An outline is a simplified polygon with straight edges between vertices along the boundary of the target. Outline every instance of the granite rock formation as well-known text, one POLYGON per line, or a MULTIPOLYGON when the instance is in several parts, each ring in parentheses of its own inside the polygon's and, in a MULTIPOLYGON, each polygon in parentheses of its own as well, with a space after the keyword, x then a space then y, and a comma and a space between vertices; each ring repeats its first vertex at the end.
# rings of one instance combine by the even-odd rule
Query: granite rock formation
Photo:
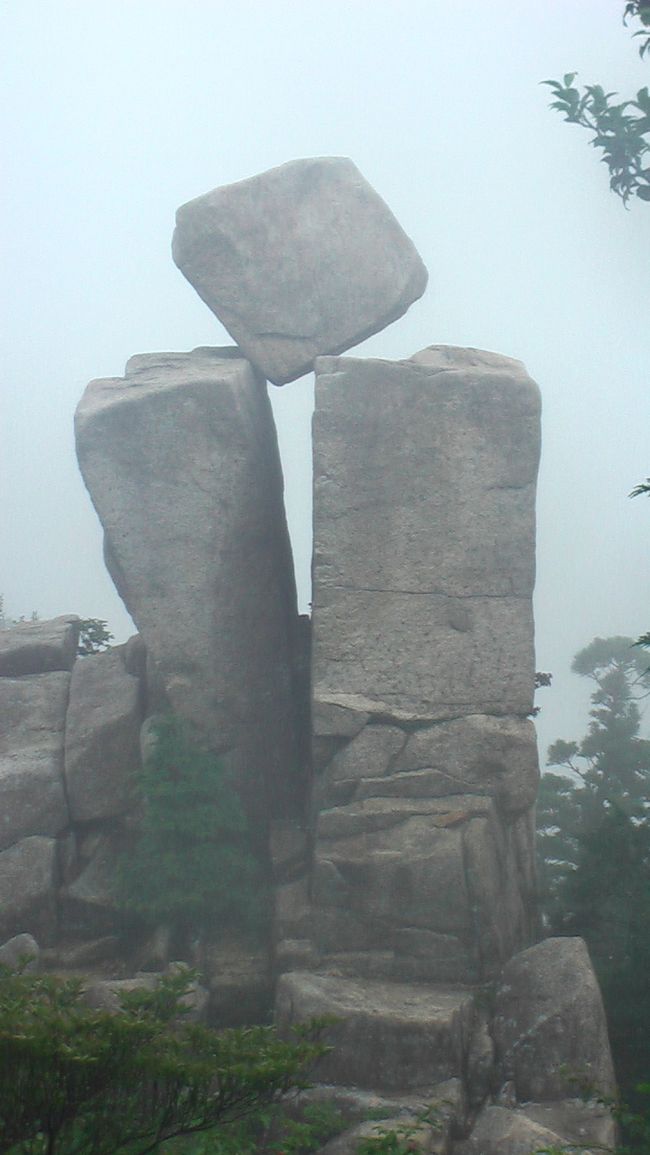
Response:
POLYGON ((140 730, 142 722, 142 687, 138 677, 128 672, 125 666, 126 647, 120 646, 105 652, 87 656, 73 667, 66 723, 65 750, 65 776, 67 797, 71 820, 75 822, 94 822, 117 817, 133 808, 132 789, 133 773, 140 763, 140 730))
POLYGON ((562 1143, 595 1150, 615 1141, 615 1125, 600 1105, 575 1100, 574 1076, 608 1094, 615 1086, 601 998, 583 942, 555 938, 536 945, 534 825, 538 767, 532 723, 533 663, 534 498, 539 449, 539 395, 521 364, 493 353, 435 345, 401 362, 339 358, 335 354, 400 315, 425 287, 425 269, 398 225, 348 160, 295 162, 199 199, 180 209, 173 253, 186 275, 239 340, 257 369, 235 349, 135 356, 121 378, 93 382, 79 405, 76 424, 79 462, 105 532, 106 564, 142 635, 125 646, 75 661, 77 620, 31 623, 0 635, 0 934, 18 936, 0 948, 1 959, 32 943, 40 966, 90 970, 89 1000, 113 1006, 118 989, 146 988, 175 958, 170 926, 147 929, 127 963, 118 941, 114 884, 118 855, 139 824, 129 773, 149 749, 154 715, 169 708, 185 718, 233 768, 271 878, 273 938, 246 945, 222 925, 185 944, 186 960, 202 971, 191 1012, 221 1025, 264 1020, 274 997, 281 1028, 312 1015, 332 1014, 331 1043, 303 1104, 332 1102, 349 1128, 325 1147, 322 1155, 352 1155, 360 1138, 373 1133, 368 1113, 380 1108, 387 1126, 412 1127, 413 1149, 444 1155, 520 1155, 562 1143), (279 384, 307 370, 317 356, 314 428, 314 602, 311 672, 312 758, 304 756, 306 624, 298 621, 276 439, 262 370, 279 384))
POLYGON ((245 356, 271 381, 279 386, 310 371, 316 355, 342 352, 399 318, 424 291, 428 277, 422 261, 391 212, 348 158, 332 157, 297 160, 201 196, 178 209, 172 251, 176 264, 240 346, 245 356))
POLYGON ((402 363, 321 357, 317 362, 314 428, 314 532, 313 705, 316 828, 313 876, 313 935, 321 955, 348 971, 419 981, 486 980, 519 947, 529 942, 532 933, 534 860, 531 813, 538 781, 535 735, 529 719, 533 690, 534 497, 539 448, 539 395, 520 363, 481 351, 433 347, 402 363))
POLYGON ((31 934, 48 949, 72 935, 87 940, 97 922, 95 909, 101 908, 103 920, 115 928, 114 862, 99 897, 89 898, 88 876, 96 880, 106 859, 106 845, 120 838, 124 818, 134 808, 130 777, 139 764, 138 736, 142 719, 143 688, 138 677, 127 672, 125 664, 133 646, 120 646, 98 656, 76 657, 80 619, 70 616, 47 622, 22 623, 0 633, 0 651, 5 659, 0 678, 0 799, 3 803, 0 830, 0 934, 31 934), (84 896, 84 916, 70 919, 70 892, 81 886, 84 896))

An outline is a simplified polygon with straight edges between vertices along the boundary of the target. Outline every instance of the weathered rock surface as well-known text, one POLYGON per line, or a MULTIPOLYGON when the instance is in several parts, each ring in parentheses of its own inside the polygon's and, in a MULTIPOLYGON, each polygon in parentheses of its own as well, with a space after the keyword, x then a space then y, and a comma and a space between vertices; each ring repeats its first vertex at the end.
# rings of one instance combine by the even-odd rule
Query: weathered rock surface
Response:
POLYGON ((530 941, 534 922, 535 864, 530 820, 539 777, 534 729, 526 717, 532 706, 533 672, 534 495, 539 452, 539 395, 520 363, 482 351, 432 347, 401 363, 322 357, 317 360, 314 429, 314 577, 313 696, 315 841, 313 879, 313 938, 322 966, 343 973, 424 982, 477 982, 494 976, 513 952, 530 941))
POLYGON ((0 850, 32 835, 56 836, 69 824, 63 781, 63 755, 65 716, 68 699, 70 674, 62 671, 13 678, 0 678, 0 850))
POLYGON ((390 1092, 429 1088, 441 1081, 461 1074, 471 1032, 473 1013, 471 992, 416 985, 350 980, 327 975, 294 972, 280 977, 277 990, 276 1014, 281 1027, 327 1013, 337 1017, 327 1035, 334 1050, 318 1063, 315 1075, 319 1080, 390 1092))
POLYGON ((270 955, 263 945, 255 947, 240 941, 234 937, 225 935, 219 943, 208 945, 198 961, 209 995, 207 1014, 211 1024, 220 1027, 237 1027, 267 1021, 273 1004, 273 980, 270 955))
POLYGON ((296 620, 293 570, 282 497, 282 482, 275 431, 265 385, 236 350, 197 349, 193 353, 146 354, 129 360, 125 378, 90 383, 76 412, 76 431, 80 467, 105 531, 107 566, 146 644, 151 707, 169 707, 196 725, 217 751, 227 751, 249 805, 263 823, 275 807, 276 814, 299 803, 292 777, 296 768, 292 649, 296 620))
POLYGON ((356 1155, 362 1140, 372 1139, 376 1140, 387 1132, 393 1132, 401 1138, 408 1136, 408 1150, 428 1155, 442 1149, 432 1146, 437 1133, 432 1126, 415 1120, 412 1116, 402 1114, 382 1119, 381 1123, 369 1121, 359 1123, 342 1134, 332 1139, 320 1150, 319 1155, 356 1155))
POLYGON ((40 949, 36 939, 30 934, 24 932, 14 936, 0 946, 0 965, 12 969, 20 967, 27 973, 38 969, 40 949))
POLYGON ((477 351, 433 347, 404 362, 322 357, 316 362, 316 406, 314 420, 314 591, 313 692, 315 702, 366 711, 396 721, 433 720, 471 714, 526 715, 532 707, 534 661, 531 598, 534 576, 534 496, 539 453, 539 394, 520 362, 477 351))
POLYGON ((391 212, 348 158, 329 157, 297 160, 242 181, 216 189, 185 204, 177 212, 172 251, 176 264, 248 357, 274 383, 280 385, 309 371, 318 354, 342 352, 399 318, 424 291, 428 274, 414 247, 391 212))
MULTIPOLYGON (((84 999, 86 1004, 96 1009, 113 1012, 120 1010, 124 996, 134 992, 147 992, 155 989, 163 976, 159 973, 140 973, 129 979, 92 980, 84 990, 84 999)), ((188 990, 181 1000, 181 1004, 186 1008, 184 1019, 199 1020, 203 1018, 207 1004, 207 991, 196 981, 192 981, 188 990)), ((170 973, 177 969, 183 969, 181 964, 173 964, 167 969, 170 973)))
POLYGON ((25 838, 0 853, 0 935, 15 935, 27 932, 46 942, 52 935, 54 923, 54 890, 56 883, 56 840, 48 837, 34 836, 25 838))
POLYGON ((560 1134, 534 1121, 522 1112, 490 1104, 482 1111, 468 1140, 455 1146, 454 1155, 532 1155, 540 1150, 561 1147, 565 1141, 560 1134))
POLYGON ((80 619, 73 615, 66 615, 47 621, 22 622, 9 629, 0 631, 0 676, 17 677, 32 674, 71 669, 76 655, 80 619))
POLYGON ((528 931, 527 915, 517 884, 517 863, 509 844, 510 840, 489 797, 457 795, 445 798, 374 797, 353 804, 321 811, 317 828, 313 879, 314 939, 321 953, 347 969, 353 958, 343 959, 341 952, 383 951, 387 977, 429 981, 474 981, 496 971, 528 931))
POLYGON ((541 1102, 569 1098, 575 1094, 576 1080, 606 1096, 611 1096, 616 1088, 601 994, 584 941, 578 938, 551 938, 521 952, 505 965, 497 992, 493 1030, 496 1047, 497 1066, 501 1080, 513 1082, 517 1100, 541 1102))
POLYGON ((79 659, 73 668, 66 724, 65 747, 65 775, 69 808, 72 820, 78 822, 108 819, 124 813, 132 805, 133 773, 140 763, 141 691, 138 679, 127 672, 125 666, 125 645, 79 659))
POLYGON ((113 834, 97 832, 84 840, 80 840, 79 857, 81 868, 74 879, 60 892, 60 902, 62 922, 71 933, 91 938, 108 933, 115 929, 118 906, 116 891, 116 880, 123 840, 113 834))
POLYGON ((316 1084, 298 1095, 288 1106, 291 1116, 301 1120, 310 1109, 326 1106, 335 1111, 346 1126, 346 1130, 334 1138, 321 1150, 320 1155, 357 1155, 359 1138, 377 1138, 381 1131, 395 1130, 404 1143, 408 1135, 415 1140, 419 1124, 423 1124, 420 1134, 427 1155, 447 1155, 451 1148, 452 1135, 463 1130, 466 1106, 463 1093, 463 1085, 461 1079, 448 1079, 426 1090, 424 1094, 402 1094, 390 1096, 333 1084, 316 1084))
POLYGON ((600 1151, 613 1149, 616 1141, 616 1128, 609 1112, 601 1106, 574 1100, 565 1100, 554 1104, 527 1103, 521 1107, 510 1109, 497 1105, 487 1105, 480 1113, 469 1139, 454 1146, 454 1155, 528 1155, 548 1148, 579 1150, 587 1155, 600 1151))
POLYGON ((562 1136, 570 1143, 583 1148, 591 1143, 597 1150, 614 1149, 618 1136, 616 1123, 609 1109, 602 1103, 580 1099, 566 1099, 558 1102, 536 1103, 528 1102, 521 1109, 522 1113, 535 1122, 562 1136))

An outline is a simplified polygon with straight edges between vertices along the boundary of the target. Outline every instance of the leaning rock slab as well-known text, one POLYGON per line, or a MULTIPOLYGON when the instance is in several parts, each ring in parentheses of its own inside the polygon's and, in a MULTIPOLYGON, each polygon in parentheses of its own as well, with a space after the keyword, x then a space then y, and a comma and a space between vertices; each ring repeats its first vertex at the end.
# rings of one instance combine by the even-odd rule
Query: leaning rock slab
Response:
POLYGON ((170 708, 197 726, 215 750, 232 752, 232 764, 252 809, 266 820, 271 804, 281 813, 289 789, 286 778, 295 771, 292 645, 297 620, 292 562, 283 503, 283 489, 276 435, 265 385, 236 350, 197 349, 193 352, 144 355, 130 359, 124 378, 95 381, 88 386, 75 415, 80 467, 105 531, 105 551, 108 569, 141 634, 147 649, 150 710, 170 708))
POLYGON ((342 352, 399 318, 424 291, 428 274, 415 249, 391 212, 348 158, 330 157, 296 160, 249 179, 214 190, 180 207, 177 214, 172 250, 176 264, 253 363, 275 384, 281 385, 309 371, 318 354, 342 352))
POLYGON ((615 1082, 602 998, 585 943, 580 938, 551 938, 521 952, 505 965, 497 992, 493 1025, 498 1070, 501 1082, 513 1082, 517 1100, 540 1102, 570 1098, 581 1083, 605 1097, 614 1094, 615 1082))
POLYGON ((65 773, 68 801, 72 820, 81 822, 111 818, 124 813, 133 803, 133 775, 140 762, 141 697, 139 680, 125 671, 125 647, 116 647, 103 653, 80 658, 74 666, 71 681, 65 740, 65 773))
POLYGON ((76 655, 80 619, 73 615, 66 615, 51 620, 19 623, 11 629, 0 631, 0 676, 17 677, 32 674, 71 669, 76 655))
POLYGON ((16 678, 0 678, 0 850, 32 835, 57 835, 67 826, 69 819, 64 790, 63 767, 64 727, 70 680, 70 674, 62 671, 16 678))
POLYGON ((316 1072, 317 1080, 382 1091, 409 1091, 418 1088, 431 1088, 442 1080, 459 1076, 464 1068, 473 1015, 473 1000, 470 992, 427 986, 367 981, 362 982, 325 975, 294 972, 280 977, 277 990, 276 1011, 279 1023, 284 1026, 322 1015, 334 1015, 336 1020, 327 1034, 334 1050, 319 1063, 316 1072))

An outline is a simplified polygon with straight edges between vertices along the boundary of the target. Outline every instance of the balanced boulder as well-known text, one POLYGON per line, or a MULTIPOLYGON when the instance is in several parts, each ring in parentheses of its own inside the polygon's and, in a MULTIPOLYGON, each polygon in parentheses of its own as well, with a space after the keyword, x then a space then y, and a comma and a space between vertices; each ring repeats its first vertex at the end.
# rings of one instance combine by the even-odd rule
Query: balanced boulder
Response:
POLYGON ((316 355, 345 351, 400 317, 425 290, 428 275, 421 259, 390 210, 348 158, 330 157, 296 160, 246 180, 213 190, 178 209, 172 251, 176 264, 253 363, 275 384, 281 385, 310 371, 316 355))

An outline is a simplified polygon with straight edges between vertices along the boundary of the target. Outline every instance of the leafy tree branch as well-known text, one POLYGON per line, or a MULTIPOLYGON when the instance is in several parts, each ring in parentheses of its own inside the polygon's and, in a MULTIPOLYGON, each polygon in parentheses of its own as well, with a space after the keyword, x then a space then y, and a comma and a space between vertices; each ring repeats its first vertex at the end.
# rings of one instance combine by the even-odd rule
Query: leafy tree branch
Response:
MULTIPOLYGON (((553 97, 550 107, 562 114, 566 121, 586 129, 592 134, 590 144, 602 153, 601 161, 609 168, 611 190, 627 205, 631 195, 650 203, 650 96, 647 85, 638 90, 635 97, 615 102, 616 92, 608 92, 600 85, 588 85, 582 90, 575 86, 576 72, 565 73, 562 81, 548 80, 541 82, 551 88, 553 97)), ((643 27, 632 34, 642 38, 639 51, 642 58, 650 51, 650 36, 646 31, 650 26, 650 0, 629 0, 624 9, 623 21, 633 18, 639 19, 643 27)))

